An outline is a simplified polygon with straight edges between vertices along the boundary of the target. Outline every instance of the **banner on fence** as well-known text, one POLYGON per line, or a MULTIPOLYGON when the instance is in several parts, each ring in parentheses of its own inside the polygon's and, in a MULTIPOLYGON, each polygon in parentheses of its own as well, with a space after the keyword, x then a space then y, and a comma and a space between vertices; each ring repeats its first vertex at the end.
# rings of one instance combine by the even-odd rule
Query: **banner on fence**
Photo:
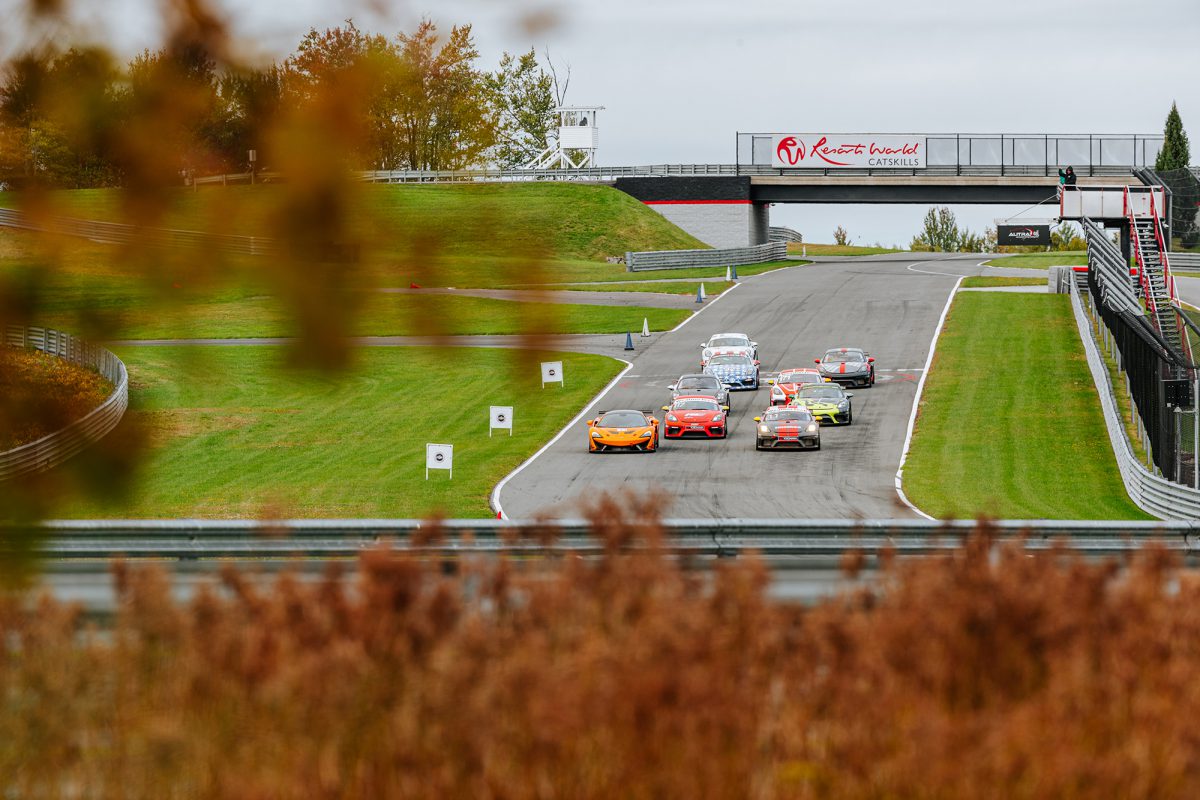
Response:
POLYGON ((1050 225, 1011 225, 999 224, 997 228, 997 245, 1004 246, 1022 245, 1037 246, 1047 246, 1051 244, 1050 225))
POLYGON ((898 168, 921 169, 926 167, 926 136, 909 135, 793 133, 795 134, 775 134, 772 139, 772 166, 778 168, 816 168, 831 169, 854 168, 898 168))

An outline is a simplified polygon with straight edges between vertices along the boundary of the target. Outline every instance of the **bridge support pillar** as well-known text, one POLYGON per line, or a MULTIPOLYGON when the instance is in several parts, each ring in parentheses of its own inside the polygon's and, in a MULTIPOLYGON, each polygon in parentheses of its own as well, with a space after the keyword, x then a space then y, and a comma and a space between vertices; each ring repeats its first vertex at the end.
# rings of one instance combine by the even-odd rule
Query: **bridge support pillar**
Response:
POLYGON ((767 242, 769 223, 769 204, 754 202, 750 199, 750 178, 746 176, 668 176, 664 177, 618 178, 614 187, 639 200, 705 244, 719 248, 743 247, 767 242))

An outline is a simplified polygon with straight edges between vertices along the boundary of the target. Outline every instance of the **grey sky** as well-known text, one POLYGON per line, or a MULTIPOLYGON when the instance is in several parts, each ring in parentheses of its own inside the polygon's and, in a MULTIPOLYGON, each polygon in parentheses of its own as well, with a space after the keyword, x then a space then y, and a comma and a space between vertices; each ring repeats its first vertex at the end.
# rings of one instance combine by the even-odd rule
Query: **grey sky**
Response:
MULTIPOLYGON (((1200 6, 1199 0, 1003 0, 814 1, 624 0, 502 3, 491 0, 455 0, 362 4, 300 0, 224 1, 235 27, 261 56, 279 57, 292 50, 308 27, 332 27, 352 15, 361 27, 388 34, 411 26, 424 13, 446 28, 457 22, 473 22, 484 66, 494 65, 502 50, 549 49, 557 61, 572 65, 571 102, 602 104, 600 161, 605 164, 732 161, 735 131, 802 130, 902 132, 1158 133, 1174 99, 1200 151, 1200 6), (547 10, 559 23, 532 31, 521 20, 543 19, 547 10)), ((908 242, 925 208, 901 207, 822 209, 778 206, 772 215, 806 231, 813 240, 828 240, 836 219, 867 241, 908 242)), ((126 53, 155 43, 157 5, 151 0, 109 0, 93 9, 86 30, 115 39, 126 53)), ((965 207, 958 214, 979 229, 1000 211, 965 207)), ((0 19, 11 19, 17 0, 0 0, 0 19)), ((0 33, 0 49, 12 51, 14 27, 0 33)))

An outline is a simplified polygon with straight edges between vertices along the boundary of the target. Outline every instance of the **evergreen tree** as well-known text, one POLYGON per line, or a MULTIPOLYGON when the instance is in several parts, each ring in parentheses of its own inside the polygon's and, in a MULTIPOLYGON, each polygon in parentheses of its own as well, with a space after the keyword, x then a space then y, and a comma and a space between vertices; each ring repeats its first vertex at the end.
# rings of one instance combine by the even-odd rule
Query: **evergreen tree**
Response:
POLYGON ((1155 170, 1159 171, 1181 169, 1189 166, 1190 156, 1189 141, 1186 133, 1183 128, 1180 116, 1174 101, 1167 116, 1164 131, 1164 142, 1155 162, 1155 170))
POLYGON ((1194 247, 1199 239, 1195 223, 1197 205, 1200 201, 1200 183, 1192 172, 1187 169, 1190 161, 1189 141, 1175 103, 1173 103, 1165 124, 1163 145, 1156 160, 1155 169, 1172 191, 1171 236, 1181 240, 1184 247, 1194 247))

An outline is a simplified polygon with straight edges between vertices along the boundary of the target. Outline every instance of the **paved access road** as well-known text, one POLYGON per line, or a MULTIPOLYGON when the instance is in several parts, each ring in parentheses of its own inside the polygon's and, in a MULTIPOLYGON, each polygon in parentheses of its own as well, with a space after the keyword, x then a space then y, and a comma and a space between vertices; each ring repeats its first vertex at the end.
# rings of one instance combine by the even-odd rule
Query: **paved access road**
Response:
POLYGON ((769 404, 769 389, 732 393, 729 438, 723 441, 666 441, 656 454, 588 454, 585 422, 578 422, 504 484, 498 496, 505 515, 513 519, 580 516, 580 500, 606 490, 660 490, 671 499, 666 515, 683 518, 885 518, 913 516, 899 501, 893 484, 918 383, 938 320, 959 275, 981 275, 984 256, 906 253, 791 268, 749 278, 672 333, 659 335, 633 355, 633 366, 590 410, 621 408, 658 409, 670 399, 667 387, 682 373, 698 371, 699 343, 715 332, 745 332, 759 343, 763 374, 785 368, 808 366, 830 346, 862 346, 876 358, 878 382, 874 388, 853 390, 854 425, 823 428, 821 452, 756 452, 753 417, 769 404))

